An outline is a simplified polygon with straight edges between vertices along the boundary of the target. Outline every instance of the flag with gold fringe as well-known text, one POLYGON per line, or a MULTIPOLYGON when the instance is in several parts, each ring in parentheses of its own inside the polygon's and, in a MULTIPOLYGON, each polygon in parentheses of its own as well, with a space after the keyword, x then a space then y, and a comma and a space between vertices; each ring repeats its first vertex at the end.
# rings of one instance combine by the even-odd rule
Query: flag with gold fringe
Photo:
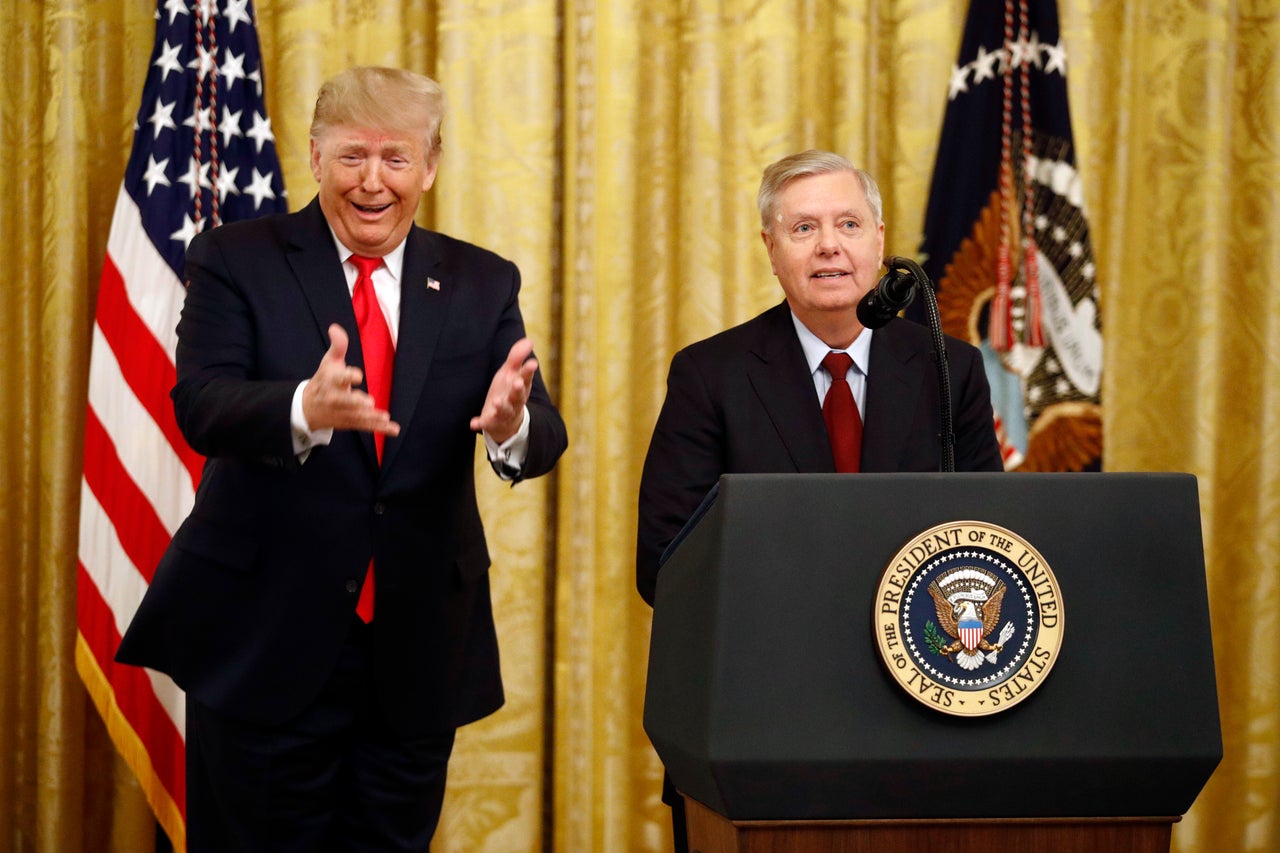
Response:
POLYGON ((81 495, 77 611, 76 666, 114 742, 136 776, 174 849, 185 850, 184 695, 165 675, 113 662, 116 648, 173 533, 192 506, 204 461, 187 446, 177 427, 169 393, 175 382, 175 328, 184 298, 183 266, 186 247, 196 233, 222 223, 285 210, 285 195, 270 122, 263 97, 263 72, 251 0, 158 0, 155 39, 134 129, 134 141, 110 227, 93 330, 81 495))
POLYGON ((971 0, 959 57, 951 73, 946 112, 933 175, 921 249, 922 265, 938 288, 939 309, 945 331, 982 348, 1006 469, 1025 471, 1098 470, 1102 462, 1102 340, 1097 273, 1076 163, 1067 92, 1067 50, 1061 39, 1056 0, 971 0))

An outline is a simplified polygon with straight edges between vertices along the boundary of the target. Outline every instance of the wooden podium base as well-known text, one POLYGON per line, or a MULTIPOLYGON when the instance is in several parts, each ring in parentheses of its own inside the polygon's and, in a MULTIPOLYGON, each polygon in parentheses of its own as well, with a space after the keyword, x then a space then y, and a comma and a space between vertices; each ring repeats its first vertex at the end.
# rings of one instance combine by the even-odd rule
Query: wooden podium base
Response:
POLYGON ((685 797, 690 852, 695 853, 968 853, 993 853, 1169 853, 1172 827, 1179 817, 1129 818, 1060 818, 815 821, 730 821, 695 800, 685 797))

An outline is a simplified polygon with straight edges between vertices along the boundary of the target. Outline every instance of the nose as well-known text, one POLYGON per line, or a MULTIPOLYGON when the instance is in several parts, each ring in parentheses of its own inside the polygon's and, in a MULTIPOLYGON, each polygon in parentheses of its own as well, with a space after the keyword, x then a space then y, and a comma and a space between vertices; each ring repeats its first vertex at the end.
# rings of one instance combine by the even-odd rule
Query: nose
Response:
POLYGON ((820 228, 816 245, 816 251, 823 256, 837 254, 840 250, 840 245, 837 235, 837 229, 828 225, 820 228))
POLYGON ((378 192, 382 188, 383 184, 381 177, 381 161, 377 158, 369 158, 365 163, 361 176, 361 187, 366 191, 372 193, 378 192))

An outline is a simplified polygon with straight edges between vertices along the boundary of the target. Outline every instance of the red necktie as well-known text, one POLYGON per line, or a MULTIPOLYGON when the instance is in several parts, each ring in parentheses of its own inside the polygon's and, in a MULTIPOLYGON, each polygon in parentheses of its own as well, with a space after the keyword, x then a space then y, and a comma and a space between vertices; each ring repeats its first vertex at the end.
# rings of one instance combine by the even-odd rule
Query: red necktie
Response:
POLYGON ((862 422, 846 374, 853 361, 847 353, 831 352, 822 360, 822 366, 831 376, 832 382, 823 404, 823 414, 831 444, 837 473, 857 473, 860 469, 860 462, 862 435, 862 422))
MULTIPOLYGON (((386 320, 377 299, 371 275, 382 262, 380 258, 370 258, 352 254, 348 260, 359 270, 352 297, 364 359, 364 371, 367 390, 380 409, 389 409, 394 355, 394 346, 386 320)), ((374 613, 374 567, 371 559, 356 609, 359 617, 367 623, 372 620, 374 613)), ((377 458, 381 462, 385 436, 375 432, 374 439, 377 458)))

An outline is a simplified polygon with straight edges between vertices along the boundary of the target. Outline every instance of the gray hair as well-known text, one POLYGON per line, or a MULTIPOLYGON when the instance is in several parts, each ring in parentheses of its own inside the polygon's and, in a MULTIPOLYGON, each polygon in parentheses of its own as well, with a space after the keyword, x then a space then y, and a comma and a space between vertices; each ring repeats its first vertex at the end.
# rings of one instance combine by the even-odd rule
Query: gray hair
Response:
POLYGON ((762 230, 770 231, 776 213, 778 196, 787 184, 800 177, 838 172, 849 172, 857 177, 863 189, 877 225, 883 224, 881 193, 873 177, 867 172, 856 167, 843 156, 831 152, 811 149, 782 158, 769 166, 764 171, 756 202, 761 216, 762 230))

